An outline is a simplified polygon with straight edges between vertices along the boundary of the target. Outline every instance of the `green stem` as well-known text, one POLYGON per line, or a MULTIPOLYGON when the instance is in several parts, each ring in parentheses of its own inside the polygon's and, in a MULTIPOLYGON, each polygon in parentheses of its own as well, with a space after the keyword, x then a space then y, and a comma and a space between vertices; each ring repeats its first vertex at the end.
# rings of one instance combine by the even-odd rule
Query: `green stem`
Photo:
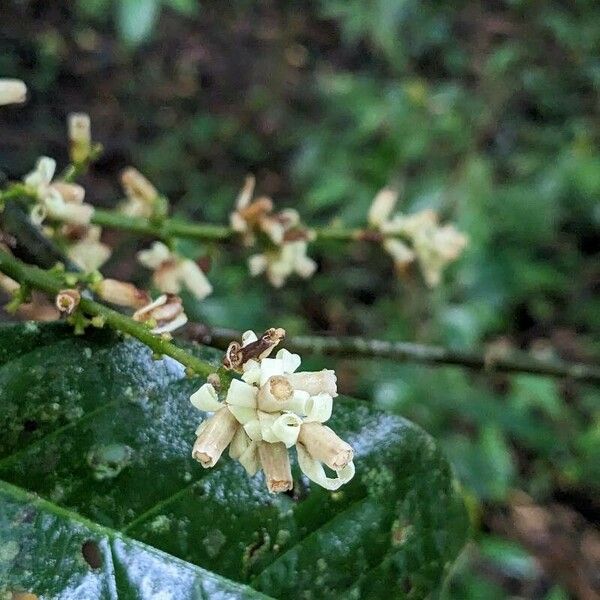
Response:
MULTIPOLYGON (((196 357, 162 337, 154 334, 144 325, 104 305, 87 298, 82 298, 79 305, 82 312, 89 316, 97 316, 102 318, 106 324, 113 329, 130 335, 136 338, 146 345, 157 354, 170 356, 196 374, 205 377, 217 371, 222 379, 229 380, 231 375, 222 369, 217 370, 213 365, 196 357)), ((65 286, 59 277, 37 267, 25 264, 6 252, 0 249, 0 271, 20 283, 42 291, 54 298, 65 286)))
MULTIPOLYGON (((210 223, 188 223, 176 218, 169 218, 156 222, 144 217, 135 217, 126 215, 114 210, 96 208, 91 219, 92 223, 104 227, 126 231, 167 241, 172 238, 185 238, 206 241, 226 241, 234 238, 238 234, 229 227, 210 223)), ((341 228, 336 226, 332 228, 327 227, 313 228, 317 240, 348 241, 354 241, 358 240, 369 241, 369 237, 364 236, 365 230, 358 228, 341 228)), ((5 191, 0 193, 0 201, 16 200, 26 198, 33 201, 37 198, 21 184, 13 184, 5 191)), ((64 175, 68 181, 73 180, 76 174, 76 168, 70 164, 64 175)), ((375 237, 372 241, 380 241, 375 237)))
POLYGON ((149 219, 142 217, 131 217, 112 210, 95 209, 92 219, 92 223, 105 227, 124 230, 161 239, 167 239, 174 237, 190 238, 209 241, 214 240, 226 240, 233 237, 234 233, 230 228, 217 225, 189 223, 182 222, 175 219, 165 219, 161 224, 153 224, 149 219))
MULTIPOLYGON (((394 342, 356 337, 295 336, 286 339, 283 345, 291 351, 305 352, 349 358, 384 358, 399 361, 407 361, 440 366, 456 365, 490 373, 498 372, 535 374, 600 384, 600 366, 569 362, 561 360, 543 360, 521 352, 512 352, 505 356, 494 356, 487 352, 464 351, 435 346, 405 342, 394 342)), ((218 328, 197 327, 195 337, 204 344, 225 349, 231 340, 240 339, 241 334, 234 330, 218 328)))

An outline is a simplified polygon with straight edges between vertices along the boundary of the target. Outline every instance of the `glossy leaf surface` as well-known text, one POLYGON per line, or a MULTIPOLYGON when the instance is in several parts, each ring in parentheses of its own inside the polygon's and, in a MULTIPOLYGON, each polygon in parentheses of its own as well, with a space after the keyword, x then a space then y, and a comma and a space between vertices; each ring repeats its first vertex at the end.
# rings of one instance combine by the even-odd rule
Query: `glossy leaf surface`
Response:
MULTIPOLYGON (((13 550, 0 562, 12 587, 60 598, 71 598, 73 582, 95 581, 98 597, 110 597, 115 589, 122 597, 143 597, 156 581, 171 581, 160 573, 166 568, 176 582, 178 569, 189 574, 189 585, 168 598, 200 598, 214 584, 224 594, 251 594, 233 582, 243 583, 271 597, 355 598, 422 597, 438 587, 466 539, 467 519, 447 461, 427 434, 407 421, 370 408, 366 403, 343 397, 337 399, 331 426, 355 447, 357 474, 352 482, 334 494, 308 483, 296 469, 294 494, 274 496, 267 492, 262 474, 250 479, 239 465, 224 457, 214 470, 204 470, 189 456, 200 415, 187 400, 201 381, 185 378, 181 366, 169 359, 154 361, 145 346, 99 331, 76 339, 60 326, 22 325, 0 329, 0 425, 5 433, 0 441, 0 480, 6 482, 2 492, 0 540, 13 550), (81 545, 96 527, 102 534, 96 539, 105 563, 113 566, 98 572, 82 561, 81 545), (30 523, 17 515, 27 513, 28 490, 45 500, 34 503, 30 523)), ((198 347, 193 351, 217 364, 220 353, 198 347)))

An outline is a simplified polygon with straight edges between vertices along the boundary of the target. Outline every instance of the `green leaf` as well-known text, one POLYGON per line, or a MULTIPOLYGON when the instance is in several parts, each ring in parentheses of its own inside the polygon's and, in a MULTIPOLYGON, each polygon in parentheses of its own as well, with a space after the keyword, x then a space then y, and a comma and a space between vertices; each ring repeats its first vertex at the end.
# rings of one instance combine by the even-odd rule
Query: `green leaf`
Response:
POLYGON ((8 590, 17 591, 33 590, 44 597, 95 599, 114 598, 116 592, 119 598, 221 598, 225 599, 248 598, 265 598, 265 596, 247 587, 226 579, 129 538, 109 528, 100 526, 76 514, 4 482, 0 482, 0 532, 2 543, 0 550, 0 581, 8 585, 8 590))
MULTIPOLYGON (((365 402, 340 397, 330 425, 355 447, 357 474, 347 486, 333 493, 309 484, 294 467, 297 484, 293 494, 274 496, 267 493, 262 473, 250 479, 239 465, 224 457, 214 470, 203 470, 189 455, 200 416, 187 399, 201 382, 183 377, 183 369, 170 358, 154 362, 146 347, 101 330, 74 339, 62 327, 27 324, 0 328, 0 426, 4 432, 0 446, 0 516, 0 547, 9 548, 0 558, 9 589, 25 589, 55 598, 73 597, 71 586, 96 581, 97 589, 116 590, 124 597, 151 597, 147 589, 160 585, 163 570, 174 580, 190 581, 176 598, 203 597, 194 589, 214 585, 233 596, 249 594, 218 576, 246 585, 272 597, 351 598, 424 597, 439 586, 466 540, 468 520, 449 466, 431 438, 412 423, 370 408, 365 402), (96 571, 81 559, 81 545, 88 537, 99 546, 105 568, 96 571), (31 491, 45 499, 32 501, 31 491)), ((218 363, 219 352, 199 347, 193 350, 204 358, 218 363)))

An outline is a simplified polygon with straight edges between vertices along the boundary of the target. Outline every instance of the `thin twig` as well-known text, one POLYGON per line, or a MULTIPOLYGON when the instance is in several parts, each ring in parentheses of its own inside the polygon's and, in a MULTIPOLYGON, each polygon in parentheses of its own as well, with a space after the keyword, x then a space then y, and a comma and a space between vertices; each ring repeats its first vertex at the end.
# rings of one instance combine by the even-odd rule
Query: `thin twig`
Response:
MULTIPOLYGON (((487 352, 462 351, 437 346, 404 342, 394 342, 356 337, 295 336, 285 339, 283 345, 291 351, 304 352, 349 358, 384 358, 399 361, 406 361, 439 366, 455 365, 483 371, 487 373, 528 373, 600 384, 600 366, 569 362, 557 359, 552 360, 540 359, 523 352, 512 352, 506 355, 497 356, 487 352)), ((225 349, 231 340, 240 338, 241 333, 234 330, 196 325, 191 327, 192 337, 203 344, 225 349)))
MULTIPOLYGON (((169 341, 166 337, 154 334, 144 325, 100 303, 87 298, 81 298, 80 307, 84 314, 94 317, 101 317, 106 324, 113 329, 132 336, 136 338, 146 345, 158 355, 166 355, 172 357, 195 374, 206 377, 212 373, 218 371, 222 379, 229 380, 231 376, 222 369, 218 369, 206 361, 200 359, 169 341)), ((8 253, 0 249, 0 270, 20 284, 25 284, 32 288, 46 293, 49 297, 54 298, 59 291, 65 287, 63 281, 55 275, 37 267, 25 264, 8 253)))

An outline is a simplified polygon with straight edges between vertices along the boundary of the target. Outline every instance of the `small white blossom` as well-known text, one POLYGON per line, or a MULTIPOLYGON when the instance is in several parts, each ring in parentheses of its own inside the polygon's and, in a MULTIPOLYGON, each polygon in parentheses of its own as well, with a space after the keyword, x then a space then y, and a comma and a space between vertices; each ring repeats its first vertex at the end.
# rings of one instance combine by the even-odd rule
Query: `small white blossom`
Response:
POLYGON ((317 267, 316 262, 307 256, 307 242, 315 237, 313 233, 302 228, 298 211, 294 209, 285 209, 273 214, 273 203, 271 199, 264 196, 253 200, 255 181, 254 176, 248 176, 236 202, 235 210, 230 214, 230 225, 233 230, 243 235, 244 243, 248 246, 254 245, 258 233, 268 238, 268 248, 263 252, 249 256, 248 265, 252 277, 265 273, 270 283, 275 287, 283 286, 288 277, 294 274, 306 279, 313 275, 317 267))
POLYGON ((427 209, 411 215, 398 214, 391 216, 397 201, 397 193, 389 188, 385 188, 376 195, 371 206, 368 219, 370 225, 378 230, 383 237, 382 244, 384 248, 392 257, 399 272, 403 272, 408 265, 417 259, 426 282, 431 288, 439 284, 443 270, 447 264, 457 259, 467 244, 467 238, 452 225, 439 226, 438 215, 435 211, 427 209))
POLYGON ((88 225, 94 212, 93 206, 83 203, 85 192, 83 188, 76 184, 58 181, 53 183, 53 179, 56 168, 56 162, 51 157, 40 157, 37 162, 35 169, 24 177, 24 182, 27 187, 36 197, 38 202, 32 209, 31 216, 33 223, 40 224, 47 217, 67 223, 82 225, 88 225))
MULTIPOLYGON (((286 449, 296 446, 300 468, 310 479, 328 489, 336 489, 351 479, 354 472, 352 448, 344 442, 330 429, 321 425, 331 417, 333 400, 337 393, 335 373, 329 370, 314 372, 298 372, 302 359, 297 355, 281 348, 273 359, 263 355, 247 359, 243 364, 242 380, 233 379, 223 401, 212 384, 206 383, 190 397, 190 401, 199 410, 216 413, 222 423, 227 423, 227 435, 231 434, 230 456, 238 460, 252 476, 261 466, 265 474, 269 490, 275 492, 284 491, 292 486, 286 449), (336 471, 337 478, 327 477, 322 464, 336 471), (237 424, 232 434, 230 430, 231 416, 237 424)), ((216 441, 222 442, 221 428, 215 433, 214 428, 200 427, 194 455, 205 466, 213 466, 216 461, 198 454, 198 448, 219 447, 212 455, 221 454, 224 449, 216 441)), ((254 348, 255 355, 263 349, 257 346, 259 339, 251 330, 242 336, 242 348, 254 348)), ((213 416, 206 423, 212 423, 213 416)))
POLYGON ((307 256, 307 242, 302 240, 284 243, 275 250, 268 251, 262 254, 255 254, 248 259, 249 270, 252 276, 256 276, 265 272, 270 283, 275 287, 282 287, 289 276, 295 273, 304 279, 308 279, 313 275, 317 268, 316 262, 307 256))
POLYGON ((101 233, 101 228, 97 226, 89 226, 84 229, 83 236, 78 239, 69 245, 67 249, 67 254, 71 260, 86 272, 94 271, 98 269, 110 258, 111 252, 110 247, 100 241, 101 233))
POLYGON ((170 251, 166 245, 161 242, 155 242, 150 249, 139 252, 137 256, 140 263, 147 268, 153 270, 153 284, 161 291, 165 293, 178 294, 183 288, 187 288, 200 301, 212 293, 212 286, 201 269, 194 261, 182 257, 170 251))
POLYGON ((15 104, 19 104, 25 102, 27 94, 27 88, 24 82, 18 79, 0 78, 0 105, 15 104))
POLYGON ((148 218, 152 216, 156 207, 156 202, 159 196, 158 192, 148 179, 141 174, 138 170, 132 167, 128 167, 121 172, 121 183, 127 199, 118 206, 120 212, 132 217, 141 217, 148 218))

